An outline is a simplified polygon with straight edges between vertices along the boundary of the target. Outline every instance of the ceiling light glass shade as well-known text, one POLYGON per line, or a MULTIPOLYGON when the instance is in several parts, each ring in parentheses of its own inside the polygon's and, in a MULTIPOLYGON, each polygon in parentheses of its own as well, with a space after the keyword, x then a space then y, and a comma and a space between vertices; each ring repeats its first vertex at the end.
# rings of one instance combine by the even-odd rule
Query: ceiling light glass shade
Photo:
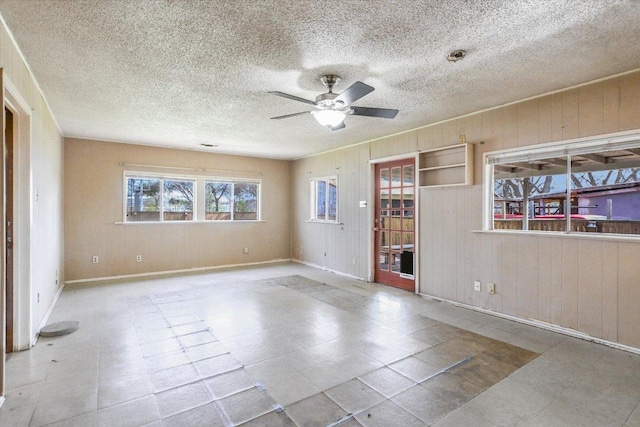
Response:
POLYGON ((333 127, 339 125, 345 118, 345 113, 340 111, 332 110, 319 110, 311 112, 315 118, 321 125, 329 127, 333 127))

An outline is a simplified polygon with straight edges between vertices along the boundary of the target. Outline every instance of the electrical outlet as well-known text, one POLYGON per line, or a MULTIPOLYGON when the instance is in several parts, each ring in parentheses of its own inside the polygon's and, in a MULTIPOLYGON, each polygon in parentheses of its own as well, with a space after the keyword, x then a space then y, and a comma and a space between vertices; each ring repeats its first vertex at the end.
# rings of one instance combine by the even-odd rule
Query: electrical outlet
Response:
POLYGON ((92 258, 92 262, 95 264, 99 263, 99 257, 97 256, 93 256, 92 258))
POLYGON ((355 265, 356 263, 356 258, 353 258, 352 260, 352 264, 355 265))
POLYGON ((244 247, 243 250, 243 254, 247 254, 249 253, 249 249, 248 247, 244 247))
POLYGON ((41 302, 40 301, 40 296, 38 292, 37 294, 37 303, 41 302))
POLYGON ((324 252, 324 256, 326 257, 327 256, 327 252, 324 252))
POLYGON ((495 294, 495 283, 488 283, 487 286, 487 290, 491 295, 495 294))
POLYGON ((474 280, 474 290, 480 292, 481 290, 481 282, 476 280, 475 282, 474 280))
POLYGON ((461 144, 465 144, 466 142, 466 135, 464 134, 460 134, 459 137, 459 143, 461 144))
POLYGON ((137 255, 136 258, 136 262, 141 262, 142 260, 142 259, 141 255, 137 255))

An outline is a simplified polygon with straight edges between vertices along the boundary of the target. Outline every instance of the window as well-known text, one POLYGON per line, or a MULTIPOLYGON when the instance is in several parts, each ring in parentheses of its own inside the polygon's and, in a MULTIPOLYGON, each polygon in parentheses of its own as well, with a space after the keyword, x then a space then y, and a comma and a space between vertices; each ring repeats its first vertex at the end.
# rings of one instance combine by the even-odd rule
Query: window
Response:
POLYGON ((195 180, 182 178, 171 178, 144 176, 126 176, 127 197, 125 222, 165 221, 192 221, 194 217, 193 207, 194 203, 195 180))
POLYGON ((581 232, 612 234, 640 234, 640 134, 594 140, 570 142, 496 153, 488 153, 485 157, 485 183, 491 183, 489 189, 485 187, 488 208, 485 219, 485 229, 548 231, 568 233, 581 232))
POLYGON ((205 220, 259 220, 259 197, 260 181, 246 181, 215 179, 207 179, 205 182, 205 220))
POLYGON ((311 179, 311 220, 313 221, 338 223, 338 197, 337 176, 330 177, 316 178, 311 179))

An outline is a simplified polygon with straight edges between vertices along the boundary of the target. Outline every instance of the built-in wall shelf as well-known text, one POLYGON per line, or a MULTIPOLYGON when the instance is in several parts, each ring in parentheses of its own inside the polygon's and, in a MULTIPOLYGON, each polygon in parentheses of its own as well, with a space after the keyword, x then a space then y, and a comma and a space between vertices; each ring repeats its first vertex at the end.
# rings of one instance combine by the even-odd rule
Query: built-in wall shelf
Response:
POLYGON ((419 183, 420 187, 429 187, 459 185, 471 185, 473 180, 473 144, 459 144, 455 145, 423 151, 419 153, 419 183))

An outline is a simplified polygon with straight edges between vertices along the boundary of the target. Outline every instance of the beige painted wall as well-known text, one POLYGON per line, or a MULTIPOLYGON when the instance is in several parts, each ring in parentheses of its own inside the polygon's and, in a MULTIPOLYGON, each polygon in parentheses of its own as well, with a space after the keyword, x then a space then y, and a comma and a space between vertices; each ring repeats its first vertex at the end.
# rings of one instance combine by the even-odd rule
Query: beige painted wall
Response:
POLYGON ((293 256, 297 259, 365 279, 370 278, 366 262, 371 255, 370 209, 358 208, 358 200, 366 200, 372 206, 371 172, 368 160, 457 144, 459 134, 465 134, 468 142, 484 141, 484 145, 476 145, 474 186, 423 189, 419 190, 420 250, 420 292, 527 319, 534 319, 581 331, 592 336, 640 348, 640 265, 637 261, 640 242, 587 237, 542 236, 473 232, 482 228, 482 156, 484 152, 628 130, 640 129, 640 71, 603 81, 453 120, 342 150, 298 160, 293 164, 294 226, 293 256), (338 174, 340 182, 340 216, 345 225, 339 226, 307 223, 309 207, 309 176, 328 174, 332 171, 338 174), (496 283, 496 295, 475 292, 471 289, 473 280, 496 283), (357 265, 351 264, 353 257, 359 261, 357 265))
MULTIPOLYGON (((21 266, 17 266, 21 283, 16 282, 14 287, 21 287, 22 307, 31 303, 31 322, 22 321, 19 325, 21 331, 27 330, 32 340, 63 281, 63 223, 62 188, 63 148, 62 137, 48 108, 31 74, 6 30, 3 24, 0 28, 0 63, 5 81, 9 80, 21 98, 26 102, 31 113, 31 133, 30 144, 17 146, 20 160, 15 172, 14 178, 27 177, 16 190, 23 193, 26 197, 17 201, 20 205, 19 216, 15 225, 30 231, 31 238, 15 242, 26 255, 21 266)), ((29 343, 20 343, 22 349, 29 343)))
POLYGON ((127 144, 66 138, 65 143, 65 268, 67 280, 75 280, 259 262, 281 259, 290 259, 291 228, 290 223, 290 162, 286 161, 213 154, 194 151, 168 149, 127 144), (219 172, 224 176, 262 179, 262 222, 249 222, 126 224, 115 224, 123 221, 123 171, 134 171, 201 176, 210 176, 216 173, 189 170, 120 166, 121 162, 131 164, 156 165, 175 168, 204 168, 238 172, 233 174, 219 172), (97 254, 100 262, 94 265, 91 258, 97 254), (249 247, 249 254, 243 254, 243 247, 249 247), (142 262, 136 262, 136 255, 142 255, 142 262), (263 175, 250 174, 257 171, 263 175))

